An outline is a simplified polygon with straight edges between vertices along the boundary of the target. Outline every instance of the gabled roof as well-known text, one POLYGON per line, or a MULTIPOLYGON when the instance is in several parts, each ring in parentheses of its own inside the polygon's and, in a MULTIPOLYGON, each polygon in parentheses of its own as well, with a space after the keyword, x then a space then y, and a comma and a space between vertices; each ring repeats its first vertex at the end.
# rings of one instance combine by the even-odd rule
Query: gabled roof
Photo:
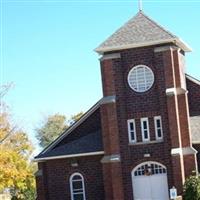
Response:
POLYGON ((75 157, 76 154, 77 156, 84 155, 90 155, 95 152, 95 153, 102 154, 103 152, 103 148, 101 131, 99 130, 95 132, 94 132, 82 137, 78 138, 77 139, 70 142, 57 147, 45 153, 39 155, 34 158, 36 159, 34 160, 39 161, 47 159, 55 159, 56 157, 61 158, 66 157, 64 158, 71 157, 75 157))
MULTIPOLYGON (((84 124, 87 120, 92 118, 92 115, 96 113, 100 115, 100 111, 98 111, 100 107, 100 105, 109 102, 115 102, 115 96, 108 96, 110 97, 106 97, 102 98, 95 104, 77 121, 64 131, 60 136, 44 149, 43 150, 39 155, 34 158, 41 157, 45 154, 51 151, 55 148, 63 141, 64 141, 66 138, 68 142, 69 136, 69 135, 75 131, 84 124)), ((95 130, 98 131, 98 128, 95 130)))
POLYGON ((191 50, 182 40, 165 29, 159 25, 147 16, 141 11, 135 16, 126 23, 97 48, 96 47, 95 51, 101 54, 105 52, 113 51, 132 48, 147 46, 168 43, 173 43, 178 46, 185 51, 191 51, 191 50))
POLYGON ((74 130, 80 125, 87 119, 99 108, 101 99, 100 101, 99 101, 88 110, 82 117, 68 128, 55 140, 49 145, 44 149, 43 150, 38 156, 40 156, 51 150, 60 142, 65 138, 74 130))

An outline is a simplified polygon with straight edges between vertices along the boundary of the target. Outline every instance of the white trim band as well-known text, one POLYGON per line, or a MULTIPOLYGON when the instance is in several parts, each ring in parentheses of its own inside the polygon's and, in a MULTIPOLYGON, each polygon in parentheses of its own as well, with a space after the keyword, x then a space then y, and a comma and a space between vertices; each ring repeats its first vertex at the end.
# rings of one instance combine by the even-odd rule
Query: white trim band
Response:
POLYGON ((108 97, 103 97, 100 101, 100 103, 101 105, 111 103, 115 103, 116 101, 116 97, 114 96, 106 96, 108 97))
POLYGON ((172 96, 184 94, 188 92, 188 91, 182 88, 167 88, 166 91, 166 95, 168 96, 172 96))
POLYGON ((182 148, 175 148, 171 149, 171 155, 188 155, 195 154, 198 152, 192 147, 186 147, 182 148))
POLYGON ((179 38, 175 37, 177 38, 171 39, 165 39, 154 41, 147 42, 143 42, 135 44, 116 45, 115 46, 107 47, 97 47, 95 50, 97 53, 102 54, 105 52, 127 49, 136 48, 140 47, 151 46, 161 44, 172 43, 176 45, 186 52, 191 52, 192 50, 188 45, 179 38))
POLYGON ((107 163, 120 162, 121 160, 121 158, 119 154, 113 154, 111 155, 107 155, 102 158, 101 163, 107 163))
POLYGON ((32 161, 37 162, 49 160, 60 159, 68 158, 81 157, 88 156, 99 155, 103 155, 104 153, 104 151, 100 151, 96 152, 85 153, 75 154, 66 155, 56 156, 46 157, 40 158, 36 158, 32 161))
POLYGON ((182 148, 175 148, 171 149, 171 155, 178 155, 176 154, 181 155, 182 155, 182 148))
POLYGON ((119 53, 113 53, 111 54, 104 55, 98 60, 102 61, 106 60, 113 59, 121 58, 121 54, 119 53))
POLYGON ((182 148, 183 155, 197 154, 199 152, 192 147, 184 147, 186 148, 182 148))
POLYGON ((163 46, 154 48, 154 52, 157 53, 158 52, 162 52, 170 50, 179 50, 181 49, 176 46, 173 45, 169 46, 171 45, 167 46, 163 46))

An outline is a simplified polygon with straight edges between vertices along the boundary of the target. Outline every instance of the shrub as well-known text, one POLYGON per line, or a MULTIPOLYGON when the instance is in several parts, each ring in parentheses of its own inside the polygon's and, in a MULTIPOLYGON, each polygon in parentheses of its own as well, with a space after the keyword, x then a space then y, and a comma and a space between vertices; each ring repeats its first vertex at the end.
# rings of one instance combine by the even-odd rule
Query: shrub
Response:
POLYGON ((186 200, 200 200, 200 176, 190 176, 190 177, 186 179, 183 189, 183 199, 186 200))

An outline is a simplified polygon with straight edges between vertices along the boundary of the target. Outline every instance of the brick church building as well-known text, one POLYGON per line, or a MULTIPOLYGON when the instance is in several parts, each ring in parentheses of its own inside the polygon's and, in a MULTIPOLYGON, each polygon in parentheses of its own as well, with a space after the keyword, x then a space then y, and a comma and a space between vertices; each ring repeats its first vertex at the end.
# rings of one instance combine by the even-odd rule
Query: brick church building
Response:
POLYGON ((137 15, 126 23, 97 48, 96 52, 102 55, 100 59, 103 93, 103 97, 75 123, 39 154, 35 159, 38 163, 39 170, 36 174, 38 200, 169 200, 169 189, 174 186, 177 190, 178 195, 182 195, 183 185, 186 177, 197 171, 198 150, 200 152, 200 81, 190 76, 185 73, 185 53, 192 51, 184 42, 148 17, 140 10, 137 15))

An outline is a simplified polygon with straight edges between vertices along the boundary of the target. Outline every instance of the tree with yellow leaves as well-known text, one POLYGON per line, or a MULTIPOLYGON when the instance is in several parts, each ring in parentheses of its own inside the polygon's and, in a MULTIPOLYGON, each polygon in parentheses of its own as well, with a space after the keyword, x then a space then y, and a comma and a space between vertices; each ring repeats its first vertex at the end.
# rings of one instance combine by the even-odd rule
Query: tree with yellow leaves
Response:
POLYGON ((0 95, 1 99, 0 108, 1 111, 0 116, 0 193, 5 190, 9 190, 13 198, 21 200, 30 200, 35 199, 34 195, 35 191, 34 169, 34 165, 30 161, 30 156, 33 150, 33 146, 27 136, 27 134, 22 131, 15 126, 12 126, 9 119, 9 115, 6 108, 5 104, 3 104, 2 99, 2 94, 5 94, 5 87, 0 87, 0 95))

